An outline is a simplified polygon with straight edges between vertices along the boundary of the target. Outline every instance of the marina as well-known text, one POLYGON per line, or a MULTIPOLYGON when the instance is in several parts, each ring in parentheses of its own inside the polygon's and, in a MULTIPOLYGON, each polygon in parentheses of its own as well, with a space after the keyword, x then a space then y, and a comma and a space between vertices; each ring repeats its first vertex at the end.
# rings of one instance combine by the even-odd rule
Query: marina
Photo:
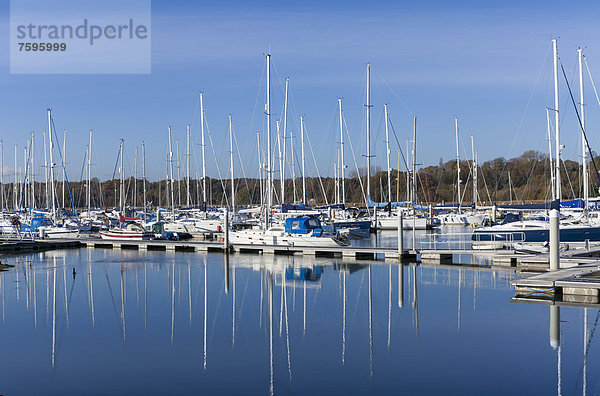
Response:
POLYGON ((216 2, 145 0, 89 2, 14 0, 0 6, 7 19, 5 73, 0 75, 3 115, 0 154, 0 395, 508 395, 600 395, 600 345, 596 335, 600 321, 600 89, 597 85, 600 50, 595 41, 600 5, 505 1, 500 4, 431 1, 426 4, 391 1, 216 2))

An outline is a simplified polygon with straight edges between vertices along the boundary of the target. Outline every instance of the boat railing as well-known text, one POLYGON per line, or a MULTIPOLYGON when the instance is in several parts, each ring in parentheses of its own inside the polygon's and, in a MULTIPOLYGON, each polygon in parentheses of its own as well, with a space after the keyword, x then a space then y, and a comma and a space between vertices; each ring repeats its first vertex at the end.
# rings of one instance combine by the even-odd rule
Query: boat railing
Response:
POLYGON ((418 241, 419 250, 463 250, 467 251, 474 250, 483 250, 514 249, 514 244, 525 242, 525 232, 478 232, 476 233, 445 233, 420 235, 418 241))

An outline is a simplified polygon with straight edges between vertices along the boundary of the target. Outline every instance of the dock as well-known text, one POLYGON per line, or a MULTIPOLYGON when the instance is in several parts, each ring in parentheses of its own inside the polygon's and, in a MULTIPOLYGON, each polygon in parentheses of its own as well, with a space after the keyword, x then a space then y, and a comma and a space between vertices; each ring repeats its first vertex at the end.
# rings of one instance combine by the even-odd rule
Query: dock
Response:
MULTIPOLYGON (((220 252, 260 254, 289 255, 299 255, 321 257, 344 257, 375 260, 382 259, 399 259, 398 249, 393 247, 356 247, 352 246, 324 247, 296 246, 282 246, 255 244, 238 244, 230 245, 228 249, 221 242, 197 241, 139 240, 135 241, 115 240, 107 240, 94 238, 71 240, 80 243, 82 247, 91 248, 124 249, 135 250, 160 251, 196 252, 220 252)), ((417 253, 405 250, 400 259, 405 260, 417 260, 417 253)))
POLYGON ((0 253, 15 253, 52 250, 61 249, 70 249, 79 248, 82 246, 79 240, 8 240, 0 242, 0 253))
POLYGON ((595 262, 552 271, 512 281, 511 283, 515 288, 515 300, 531 299, 545 301, 558 301, 572 303, 600 304, 600 260, 596 260, 595 262))

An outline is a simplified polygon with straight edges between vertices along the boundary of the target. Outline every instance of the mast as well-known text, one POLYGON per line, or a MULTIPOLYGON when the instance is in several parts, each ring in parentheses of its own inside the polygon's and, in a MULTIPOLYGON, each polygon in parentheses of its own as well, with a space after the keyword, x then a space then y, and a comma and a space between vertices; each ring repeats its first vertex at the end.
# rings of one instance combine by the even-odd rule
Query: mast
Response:
MULTIPOLYGON (((283 187, 283 179, 281 179, 281 177, 283 166, 283 160, 281 148, 281 147, 280 125, 279 120, 276 120, 276 127, 277 143, 279 158, 280 181, 280 188, 282 191, 283 187)), ((281 203, 283 203, 283 200, 281 200, 281 203)))
MULTIPOLYGON (((35 200, 35 159, 34 161, 35 155, 35 150, 34 139, 35 135, 32 131, 31 138, 31 177, 31 204, 33 209, 37 208, 36 207, 35 200)), ((0 194, 2 193, 0 190, 0 194)))
POLYGON ((472 161, 473 183, 473 208, 475 209, 477 205, 478 192, 477 187, 477 167, 476 154, 474 148, 474 138, 475 137, 471 136, 472 156, 472 161))
POLYGON ((52 220, 55 221, 56 219, 56 208, 55 204, 56 200, 55 198, 54 181, 54 168, 53 149, 52 130, 51 109, 47 109, 48 115, 48 127, 49 145, 50 167, 50 182, 52 205, 51 203, 52 211, 52 220))
POLYGON ((171 206, 171 215, 173 222, 175 219, 174 206, 174 188, 173 165, 173 156, 172 137, 171 126, 168 127, 169 147, 169 166, 168 173, 170 169, 170 184, 171 206))
POLYGON ((297 195, 296 190, 296 183, 295 162, 295 152, 293 135, 293 131, 291 129, 290 131, 290 141, 291 157, 292 175, 293 195, 293 199, 295 203, 297 195))
POLYGON ((413 223, 413 250, 414 248, 415 239, 416 217, 416 209, 415 205, 416 201, 416 125, 417 119, 414 115, 413 139, 413 160, 412 191, 413 223))
POLYGON ((142 141, 142 162, 143 182, 143 197, 144 203, 143 201, 144 218, 145 222, 147 217, 146 210, 147 201, 146 198, 146 177, 145 156, 145 143, 146 142, 142 141))
POLYGON ((265 108, 266 113, 267 117, 267 170, 268 174, 267 191, 267 217, 266 219, 267 229, 270 228, 270 218, 272 203, 272 188, 273 184, 272 180, 271 157, 272 159, 271 146, 271 124, 270 101, 270 86, 271 82, 270 67, 270 54, 266 54, 266 59, 267 78, 266 85, 266 96, 267 102, 265 108))
POLYGON ((578 52, 579 79, 580 101, 580 105, 582 136, 582 163, 583 183, 584 205, 584 213, 587 218, 588 212, 589 196, 588 181, 587 158, 587 150, 585 138, 585 128, 584 105, 584 92, 583 77, 582 66, 583 50, 579 47, 578 52))
POLYGON ((257 143, 258 163, 259 179, 260 199, 260 203, 261 211, 264 204, 263 187, 263 174, 261 157, 260 142, 260 133, 258 132, 256 133, 257 139, 257 143))
POLYGON ((48 175, 47 151, 46 136, 45 132, 43 135, 44 147, 44 157, 45 183, 46 203, 46 209, 50 209, 49 196, 48 175))
POLYGON ((388 201, 390 202, 392 201, 391 182, 391 174, 390 159, 389 136, 388 115, 388 111, 387 104, 384 104, 385 131, 386 135, 386 146, 387 168, 387 173, 388 195, 388 201))
POLYGON ((549 155, 550 172, 551 180, 551 187, 552 199, 555 200, 555 184, 554 165, 552 151, 551 125, 551 122, 549 113, 550 109, 546 106, 547 126, 548 141, 549 155))
POLYGON ((458 208, 458 212, 460 215, 461 198, 460 185, 461 181, 460 176, 460 165, 459 148, 458 127, 458 123, 457 116, 454 116, 455 124, 456 145, 456 149, 457 171, 457 196, 458 208))
POLYGON ((367 162, 367 168, 366 173, 367 179, 366 184, 367 198, 371 198, 370 179, 371 163, 370 140, 370 109, 371 105, 370 102, 370 63, 367 63, 366 86, 366 138, 367 150, 366 154, 367 162))
POLYGON ((66 129, 64 130, 63 139, 62 166, 63 170, 62 193, 62 207, 65 208, 65 193, 66 171, 66 139, 67 131, 66 129))
POLYGON ((232 216, 234 216, 235 210, 235 198, 234 165, 233 136, 232 121, 232 117, 230 113, 228 117, 229 121, 229 126, 230 148, 230 159, 231 181, 231 200, 232 216))
MULTIPOLYGON (((406 173, 406 199, 407 203, 412 200, 410 185, 410 172, 408 168, 408 163, 406 165, 407 170, 406 173)), ((408 157, 409 149, 409 139, 407 139, 406 142, 406 151, 408 157)), ((406 162, 410 161, 408 160, 411 158, 407 158, 406 162)))
POLYGON ((558 76, 558 63, 557 40, 552 38, 553 48, 553 58, 554 80, 554 100, 555 122, 555 159, 555 167, 556 191, 554 199, 560 201, 561 197, 561 189, 560 166, 560 150, 559 117, 559 99, 558 76))
POLYGON ((301 136, 301 159, 302 179, 303 195, 302 199, 302 203, 306 205, 306 190, 305 169, 305 161, 304 140, 304 123, 302 115, 300 118, 301 136))
POLYGON ((89 135, 88 154, 87 179, 86 194, 87 198, 86 201, 86 205, 88 213, 89 213, 91 206, 91 178, 92 144, 92 136, 93 132, 94 131, 90 130, 89 135))
POLYGON ((137 206, 137 164, 138 152, 138 148, 136 145, 135 149, 134 160, 134 176, 133 201, 133 205, 134 211, 137 206))
POLYGON ((180 155, 179 144, 179 140, 176 140, 176 144, 177 162, 178 180, 177 178, 178 184, 178 206, 181 207, 181 183, 180 164, 180 155))
POLYGON ((287 128, 287 115, 288 99, 289 77, 286 77, 285 84, 284 110, 283 125, 283 155, 281 173, 281 202, 284 203, 285 201, 285 170, 286 150, 287 128))
POLYGON ((341 157, 340 161, 341 179, 341 194, 342 204, 346 204, 345 180, 345 174, 344 151, 344 140, 343 127, 342 104, 342 99, 338 97, 339 112, 340 134, 340 153, 341 157))
POLYGON ((18 183, 19 185, 17 167, 18 146, 15 143, 14 154, 14 172, 13 193, 13 204, 14 210, 17 210, 18 204, 18 183))
POLYGON ((191 196, 190 191, 190 126, 188 123, 187 128, 187 145, 186 166, 186 185, 187 197, 186 202, 187 202, 186 206, 190 208, 190 200, 191 196))
POLYGON ((120 200, 119 198, 120 205, 120 211, 123 215, 124 213, 125 204, 124 183, 124 165, 123 161, 124 153, 124 140, 122 137, 120 147, 120 200))
POLYGON ((205 150, 205 145, 204 122, 204 114, 203 99, 203 95, 200 91, 200 105, 201 133, 202 158, 202 173, 203 195, 203 203, 207 202, 206 193, 206 173, 205 150))

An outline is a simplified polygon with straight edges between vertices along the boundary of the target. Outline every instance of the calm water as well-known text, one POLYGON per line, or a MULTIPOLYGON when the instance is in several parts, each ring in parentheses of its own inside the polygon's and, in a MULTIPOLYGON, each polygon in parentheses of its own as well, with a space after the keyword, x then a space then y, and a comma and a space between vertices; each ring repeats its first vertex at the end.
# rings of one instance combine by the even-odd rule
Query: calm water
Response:
POLYGON ((3 257, 2 261, 17 266, 0 274, 1 324, 2 347, 0 381, 0 394, 257 394, 557 394, 599 394, 600 345, 594 337, 599 311, 587 310, 588 358, 584 359, 584 309, 560 308, 560 347, 556 331, 550 337, 550 306, 511 303, 513 271, 407 265, 280 256, 233 255, 228 259, 219 254, 149 252, 85 249, 3 257))

